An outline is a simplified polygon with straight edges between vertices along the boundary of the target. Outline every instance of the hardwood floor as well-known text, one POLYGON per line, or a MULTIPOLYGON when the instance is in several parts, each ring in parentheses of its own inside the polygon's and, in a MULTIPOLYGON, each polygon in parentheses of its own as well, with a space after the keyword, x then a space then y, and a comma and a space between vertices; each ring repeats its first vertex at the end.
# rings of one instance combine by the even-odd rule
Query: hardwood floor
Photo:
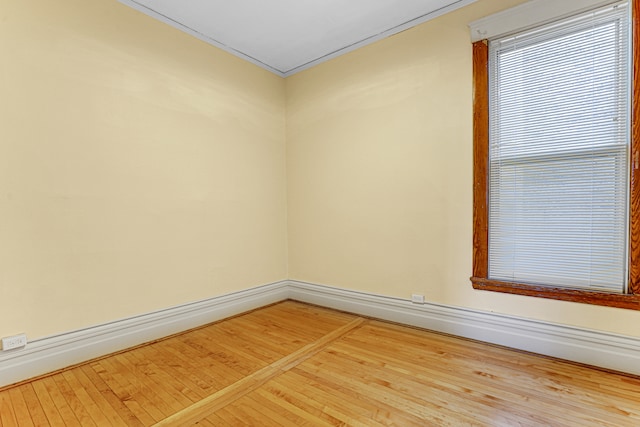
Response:
POLYGON ((134 349, 113 355, 42 378, 0 390, 0 426, 139 426, 160 425, 247 426, 336 426, 640 426, 640 378, 614 374, 551 359, 294 302, 287 301, 134 349))

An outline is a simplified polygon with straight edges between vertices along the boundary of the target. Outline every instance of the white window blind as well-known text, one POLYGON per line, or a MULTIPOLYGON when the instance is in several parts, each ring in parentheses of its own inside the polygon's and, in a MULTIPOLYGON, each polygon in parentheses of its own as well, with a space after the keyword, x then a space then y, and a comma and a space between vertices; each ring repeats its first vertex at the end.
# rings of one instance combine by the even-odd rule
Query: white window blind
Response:
POLYGON ((630 109, 630 13, 628 2, 620 3, 489 42, 490 139, 489 156, 489 279, 553 286, 624 292, 627 278, 628 164, 630 109))

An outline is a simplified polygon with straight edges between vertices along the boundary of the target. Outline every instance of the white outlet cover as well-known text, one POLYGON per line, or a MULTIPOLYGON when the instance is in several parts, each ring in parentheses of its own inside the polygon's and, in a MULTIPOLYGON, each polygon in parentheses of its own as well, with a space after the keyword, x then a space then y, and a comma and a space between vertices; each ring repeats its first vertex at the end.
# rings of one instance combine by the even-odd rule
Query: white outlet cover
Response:
POLYGON ((27 343, 27 338, 26 334, 18 334, 20 335, 11 336, 2 338, 2 350, 5 351, 25 347, 27 343))

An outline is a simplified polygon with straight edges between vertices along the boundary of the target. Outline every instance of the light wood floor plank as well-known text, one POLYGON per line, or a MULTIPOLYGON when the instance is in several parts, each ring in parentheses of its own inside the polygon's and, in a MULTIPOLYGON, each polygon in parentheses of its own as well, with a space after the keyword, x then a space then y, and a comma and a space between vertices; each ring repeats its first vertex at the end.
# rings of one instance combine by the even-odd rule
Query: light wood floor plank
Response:
POLYGON ((274 403, 270 400, 266 399, 254 392, 242 398, 242 400, 250 401, 249 406, 257 408, 263 416, 265 425, 270 425, 288 427, 295 427, 301 424, 297 422, 298 418, 289 413, 283 413, 280 406, 274 403))
MULTIPOLYGON (((11 403, 7 402, 6 406, 10 408, 12 407, 17 425, 27 427, 34 426, 28 407, 23 395, 19 388, 16 387, 7 391, 9 396, 10 402, 11 403)), ((0 404, 0 408, 6 405, 0 404)))
POLYGON ((373 396, 363 395, 356 390, 352 390, 324 373, 316 374, 305 371, 303 367, 297 367, 286 374, 299 384, 312 384, 313 388, 320 392, 324 392, 334 396, 349 405, 357 403, 358 407, 370 409, 368 413, 360 413, 360 419, 371 419, 384 425, 399 426, 412 426, 421 427, 426 424, 424 420, 407 413, 398 411, 384 401, 376 400, 373 396))
POLYGON ((298 375, 297 368, 276 379, 276 383, 280 386, 285 388, 290 393, 294 393, 300 398, 307 398, 315 408, 325 411, 332 409, 334 418, 340 415, 338 418, 350 425, 357 423, 361 424, 363 422, 370 427, 389 425, 387 418, 380 420, 375 416, 379 406, 366 401, 362 399, 349 399, 339 393, 337 389, 333 389, 329 392, 319 386, 318 382, 309 381, 305 378, 298 375))
MULTIPOLYGON (((560 393, 563 389, 546 386, 544 382, 550 380, 546 377, 539 381, 534 381, 532 375, 524 376, 521 371, 513 370, 498 371, 500 364, 493 366, 487 361, 486 357, 479 361, 466 357, 462 358, 440 357, 429 360, 428 349, 406 349, 417 344, 410 340, 405 343, 380 340, 374 346, 372 342, 366 343, 367 339, 364 335, 358 338, 354 333, 340 344, 348 347, 347 352, 367 350, 371 358, 391 363, 396 359, 396 355, 403 356, 398 358, 406 363, 412 354, 424 367, 435 366, 429 375, 431 377, 446 374, 451 375, 443 380, 450 384, 471 384, 479 390, 490 391, 493 396, 502 396, 511 403, 522 402, 526 405, 524 409, 532 413, 539 413, 546 408, 558 418, 567 417, 569 425, 573 424, 570 420, 582 418, 588 420, 598 416, 597 407, 600 403, 592 405, 593 401, 585 402, 587 406, 582 406, 575 390, 571 399, 567 399, 566 393, 560 393), (529 406, 530 402, 535 402, 535 410, 529 406), (358 341, 349 347, 351 340, 358 341), (525 394, 521 393, 523 389, 530 390, 525 394), (492 390, 492 383, 496 385, 492 390)), ((533 358, 539 362, 544 363, 540 358, 533 358)), ((408 370, 416 367, 408 366, 408 370)), ((531 357, 531 355, 520 355, 531 357)))
POLYGON ((193 425, 200 425, 200 423, 205 423, 210 426, 217 427, 226 426, 230 426, 230 424, 226 423, 223 418, 222 418, 217 414, 212 414, 207 418, 203 420, 198 421, 193 425))
POLYGON ((64 396, 58 387, 55 380, 59 374, 42 379, 52 400, 57 408, 59 413, 63 420, 65 426, 80 427, 80 423, 76 415, 67 402, 64 396))
POLYGON ((12 404, 10 396, 8 392, 0 393, 0 425, 10 427, 18 426, 18 423, 15 411, 12 404))
POLYGON ((553 359, 376 320, 291 301, 286 301, 113 355, 13 387, 0 388, 0 426, 148 426, 152 425, 247 426, 314 426, 333 425, 377 427, 384 426, 472 426, 640 427, 640 378, 602 371, 553 359))
MULTIPOLYGON (((133 399, 132 395, 129 391, 130 385, 122 380, 118 380, 117 374, 109 372, 104 366, 110 367, 106 359, 93 363, 83 371, 101 391, 103 395, 109 399, 109 404, 125 415, 127 423, 135 423, 141 425, 152 425, 156 420, 141 406, 139 402, 133 399)), ((159 409, 152 407, 149 402, 147 409, 157 413, 159 409)), ((157 414, 157 418, 161 418, 163 414, 157 414)))
POLYGON ((209 364, 204 367, 209 368, 218 373, 224 372, 223 376, 233 382, 239 380, 243 377, 263 367, 266 363, 250 355, 248 355, 238 346, 234 342, 243 339, 250 342, 255 342, 256 338, 245 334, 239 334, 230 341, 226 340, 226 345, 220 345, 218 341, 207 336, 205 331, 197 331, 194 335, 198 340, 192 340, 189 345, 200 350, 203 354, 202 359, 209 364))
POLYGON ((214 422, 209 421, 208 419, 204 419, 194 424, 197 426, 202 427, 220 427, 221 425, 219 419, 214 422))
POLYGON ((146 424, 148 420, 145 415, 149 415, 155 421, 163 418, 172 411, 158 394, 156 390, 145 377, 135 374, 136 366, 131 366, 121 359, 120 355, 118 354, 110 358, 102 360, 95 365, 100 368, 95 371, 110 385, 110 387, 131 410, 146 424))
POLYGON ((256 393, 265 396, 265 393, 269 393, 273 402, 277 402, 282 409, 291 413, 298 417, 299 422, 314 424, 333 425, 341 424, 340 420, 326 413, 323 408, 313 404, 314 403, 311 399, 307 399, 281 385, 280 382, 275 379, 262 386, 256 393))
POLYGON ((96 426, 87 409, 89 409, 78 398, 69 384, 61 373, 51 377, 54 381, 62 398, 63 398, 66 403, 67 410, 64 412, 70 412, 69 417, 72 421, 66 423, 69 425, 76 425, 92 427, 96 426))
MULTIPOLYGON (((456 369, 451 369, 431 363, 424 363, 420 366, 406 362, 406 357, 385 356, 379 347, 369 349, 368 356, 374 359, 385 361, 385 370, 399 370, 394 366, 401 365, 400 372, 411 372, 413 376, 421 377, 425 382, 425 389, 431 389, 435 387, 443 387, 447 389, 458 387, 463 392, 462 396, 468 395, 464 401, 469 403, 467 410, 471 411, 474 406, 470 404, 473 397, 489 402, 487 408, 493 410, 504 407, 511 414, 525 414, 535 425, 540 423, 546 418, 539 418, 545 414, 555 414, 556 424, 561 424, 566 416, 565 425, 575 425, 571 422, 572 416, 565 411, 559 412, 558 401, 536 391, 528 393, 522 393, 522 388, 513 387, 507 383, 501 383, 496 387, 492 386, 493 382, 500 379, 488 377, 477 371, 467 371, 461 368, 462 364, 456 369), (531 411, 530 402, 535 402, 535 411, 531 411)), ((349 346, 345 343, 341 343, 346 347, 345 353, 349 353, 354 349, 358 351, 365 351, 359 346, 349 346)))
POLYGON ((49 425, 64 425, 64 421, 59 412, 58 409, 50 395, 46 385, 47 378, 32 383, 34 390, 47 418, 49 425))
POLYGON ((438 414, 441 418, 432 421, 445 425, 454 425, 458 423, 470 423, 474 421, 490 424, 495 422, 511 425, 527 422, 535 424, 535 420, 528 420, 518 416, 516 411, 499 411, 500 407, 509 407, 508 403, 487 395, 475 396, 473 392, 459 392, 446 386, 440 387, 428 378, 419 376, 420 367, 415 368, 410 375, 404 375, 399 372, 391 372, 388 365, 383 368, 365 364, 360 357, 344 353, 337 352, 314 359, 313 363, 317 363, 316 372, 328 371, 332 373, 332 377, 340 377, 340 382, 349 386, 359 393, 369 395, 378 400, 390 402, 397 398, 401 399, 394 404, 396 412, 402 410, 420 418, 426 418, 423 414, 413 412, 416 404, 420 408, 427 408, 429 412, 438 414), (491 408, 491 415, 486 414, 485 408, 491 408))
POLYGON ((244 361, 245 370, 251 372, 266 366, 271 361, 283 356, 273 351, 270 356, 265 356, 264 353, 259 353, 254 350, 259 349, 264 349, 264 347, 256 344, 249 339, 239 339, 237 337, 230 343, 227 335, 218 328, 214 330, 198 331, 195 333, 200 336, 213 347, 221 349, 224 353, 237 355, 240 359, 244 361))
MULTIPOLYGON (((128 396, 119 397, 116 393, 102 377, 95 370, 102 370, 101 366, 97 363, 90 363, 92 364, 83 365, 78 368, 82 373, 100 393, 109 405, 127 425, 134 426, 151 425, 154 421, 147 413, 143 413, 143 420, 140 420, 122 400, 128 398, 128 396)), ((106 409, 102 412, 109 413, 106 409)))
POLYGON ((298 406, 284 396, 273 392, 273 390, 269 390, 265 388, 256 389, 256 394, 265 398, 270 399, 274 402, 277 402, 280 411, 284 411, 289 413, 296 417, 296 422, 298 425, 321 426, 329 426, 336 425, 324 419, 316 417, 316 414, 309 412, 298 406))
POLYGON ((225 410, 232 414, 237 418, 242 421, 243 424, 249 426, 265 426, 271 424, 270 419, 263 414, 253 401, 242 399, 240 399, 225 407, 225 410))
POLYGON ((153 346, 141 347, 139 352, 132 352, 127 355, 133 358, 140 364, 146 364, 148 370, 146 374, 156 377, 156 382, 168 384, 171 388, 171 392, 174 397, 179 400, 183 407, 193 403, 204 397, 208 394, 202 390, 198 383, 194 382, 190 371, 184 369, 177 363, 175 359, 170 358, 153 346))
MULTIPOLYGON (((433 375, 429 374, 429 368, 425 365, 403 362, 394 356, 390 356, 386 359, 381 357, 381 352, 365 353, 356 348, 341 343, 332 348, 332 356, 340 362, 337 362, 341 369, 349 373, 349 366, 353 366, 353 369, 366 370, 368 376, 376 376, 369 381, 385 384, 389 383, 391 387, 406 389, 416 388, 431 392, 437 391, 440 395, 437 399, 442 400, 441 404, 445 405, 448 400, 459 398, 469 402, 471 410, 476 406, 482 407, 489 404, 495 407, 499 400, 494 396, 488 396, 484 394, 474 394, 472 389, 464 387, 463 376, 456 378, 456 382, 447 382, 439 381, 433 375), (472 404, 477 401, 477 405, 472 404)), ((331 369, 331 365, 327 365, 326 369, 331 369)), ((321 363, 321 359, 316 360, 321 363)))
POLYGON ((20 391, 27 405, 31 419, 34 425, 38 427, 43 426, 48 426, 49 424, 46 414, 41 404, 33 387, 33 383, 27 383, 17 387, 17 390, 20 391))
POLYGON ((147 394, 149 389, 153 390, 169 413, 174 413, 193 403, 185 394, 180 392, 184 387, 181 383, 155 367, 152 361, 139 357, 137 353, 128 352, 118 355, 118 360, 124 368, 128 369, 126 375, 135 377, 141 389, 147 394))
POLYGON ((200 365, 195 363, 193 359, 186 354, 171 346, 158 345, 143 347, 142 346, 140 356, 156 361, 161 359, 162 363, 157 367, 164 370, 168 373, 167 374, 178 378, 194 395, 189 397, 194 401, 200 400, 202 398, 225 386, 224 384, 217 385, 218 381, 209 373, 199 368, 200 365))
MULTIPOLYGON (((468 417, 464 414, 460 414, 451 409, 431 403, 405 393, 395 393, 391 392, 383 385, 375 382, 371 382, 357 378, 358 372, 353 377, 344 373, 332 372, 331 375, 334 380, 342 384, 343 388, 348 388, 359 395, 366 395, 379 402, 384 402, 395 411, 405 413, 415 418, 424 420, 427 422, 443 426, 452 426, 473 423, 473 418, 468 417)), ((316 374, 327 369, 317 365, 312 367, 313 362, 311 362, 297 368, 301 370, 310 370, 316 374)))
MULTIPOLYGON (((286 374, 272 380, 262 388, 280 399, 288 402, 301 410, 327 422, 333 425, 356 425, 363 424, 355 417, 351 417, 349 413, 358 415, 357 411, 350 407, 349 411, 343 411, 342 405, 331 404, 331 400, 319 399, 315 389, 310 388, 304 389, 298 384, 293 384, 287 380, 288 375, 286 374)), ((369 427, 375 427, 381 425, 373 420, 368 420, 369 427)))
POLYGON ((222 408, 216 412, 215 416, 219 421, 214 425, 218 426, 233 427, 250 426, 250 424, 247 424, 242 418, 238 418, 237 414, 232 413, 228 408, 222 408))
POLYGON ((238 379, 234 371, 233 377, 226 375, 222 371, 227 369, 215 369, 216 367, 208 357, 208 355, 198 351, 189 344, 188 338, 184 337, 176 337, 176 339, 163 343, 163 352, 179 366, 185 369, 190 373, 189 378, 200 387, 203 392, 210 394, 229 385, 238 379))
MULTIPOLYGON (((74 394, 78 404, 71 406, 75 412, 79 412, 84 409, 92 421, 93 425, 100 426, 110 425, 112 424, 91 396, 86 388, 82 386, 72 371, 66 371, 61 374, 68 384, 70 391, 74 394)), ((81 421, 85 426, 85 421, 81 421)))
POLYGON ((326 345, 358 327, 365 321, 361 318, 357 318, 344 326, 326 335, 312 343, 243 379, 182 411, 177 413, 157 424, 159 426, 188 425, 205 417, 259 387, 275 376, 279 375, 280 371, 286 371, 321 351, 326 345))

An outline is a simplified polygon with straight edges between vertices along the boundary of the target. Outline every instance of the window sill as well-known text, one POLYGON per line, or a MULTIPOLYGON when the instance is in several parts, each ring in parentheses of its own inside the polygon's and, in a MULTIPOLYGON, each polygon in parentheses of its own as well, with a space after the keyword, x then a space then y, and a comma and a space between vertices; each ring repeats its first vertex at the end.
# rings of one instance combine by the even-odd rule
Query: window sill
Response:
POLYGON ((620 294, 594 291, 571 289, 557 288, 498 281, 475 277, 471 277, 471 281, 474 289, 483 290, 513 294, 582 303, 627 309, 640 310, 640 295, 632 294, 620 294))

